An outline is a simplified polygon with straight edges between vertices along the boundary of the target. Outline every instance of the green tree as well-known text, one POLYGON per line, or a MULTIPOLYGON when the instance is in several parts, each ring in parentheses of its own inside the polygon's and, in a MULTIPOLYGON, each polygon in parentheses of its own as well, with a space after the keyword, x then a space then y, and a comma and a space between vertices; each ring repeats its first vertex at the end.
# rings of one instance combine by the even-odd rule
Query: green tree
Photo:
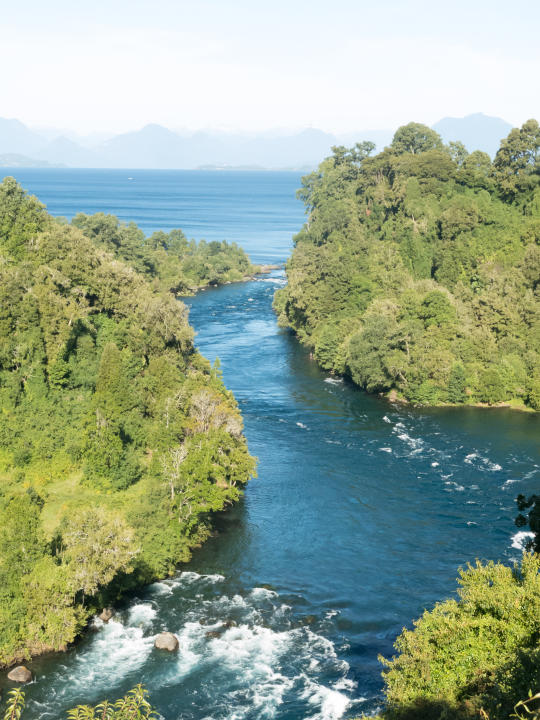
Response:
POLYGON ((457 363, 453 365, 448 384, 447 398, 450 403, 460 404, 466 402, 467 398, 467 384, 465 371, 462 364, 457 363))
POLYGON ((109 584, 118 572, 129 572, 132 568, 132 562, 138 551, 134 543, 134 533, 119 513, 106 512, 103 508, 88 508, 74 513, 65 520, 61 528, 62 544, 61 558, 68 575, 67 581, 74 593, 81 592, 85 595, 94 595, 99 587, 109 584))
POLYGON ((398 654, 390 660, 384 660, 387 707, 383 716, 388 720, 412 719, 437 720, 448 718, 463 720, 481 716, 480 709, 487 711, 492 720, 502 720, 510 716, 517 698, 527 696, 529 689, 537 687, 539 682, 537 637, 540 613, 540 557, 525 553, 520 566, 513 568, 494 563, 470 565, 460 572, 458 598, 439 603, 414 623, 414 629, 403 631, 395 645, 398 654))
POLYGON ((493 165, 493 176, 503 195, 514 201, 518 193, 531 189, 539 183, 540 133, 540 126, 536 120, 530 119, 520 128, 513 129, 507 138, 502 141, 500 148, 496 155, 493 165))
POLYGON ((443 145, 441 138, 435 131, 426 126, 419 123, 412 122, 408 124, 400 127, 395 133, 390 148, 397 154, 409 153, 414 155, 428 151, 442 149, 443 145))

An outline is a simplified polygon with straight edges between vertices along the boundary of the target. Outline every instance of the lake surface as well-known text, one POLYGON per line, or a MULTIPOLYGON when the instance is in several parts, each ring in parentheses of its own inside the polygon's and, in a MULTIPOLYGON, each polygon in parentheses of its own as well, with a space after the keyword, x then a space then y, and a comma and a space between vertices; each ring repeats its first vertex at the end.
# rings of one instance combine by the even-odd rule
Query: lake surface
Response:
POLYGON ((180 227, 189 238, 236 242, 248 250, 254 262, 279 262, 285 260, 292 246, 292 234, 298 231, 304 220, 303 206, 295 197, 295 191, 300 185, 300 174, 293 172, 269 172, 112 170, 18 168, 12 169, 0 168, 0 176, 13 175, 24 187, 46 204, 51 214, 64 216, 70 219, 79 212, 90 214, 101 212, 113 214, 127 222, 133 221, 149 234, 157 230, 167 231, 180 227))
MULTIPOLYGON (((503 410, 464 409, 426 410, 400 407, 364 393, 319 371, 291 334, 278 329, 271 308, 273 292, 285 279, 279 274, 206 292, 188 300, 200 350, 212 360, 219 355, 225 381, 240 402, 251 452, 259 458, 259 476, 250 483, 243 501, 219 519, 218 532, 175 577, 140 590, 106 627, 98 623, 71 652, 32 663, 38 679, 28 690, 29 718, 56 719, 74 703, 118 696, 140 681, 148 687, 155 705, 166 720, 347 719, 375 709, 381 701, 379 654, 390 655, 396 634, 425 608, 455 592, 457 567, 477 558, 511 560, 520 557, 520 536, 513 524, 516 494, 537 491, 540 478, 540 417, 503 410), (154 635, 164 628, 177 633, 182 647, 178 656, 162 655, 152 648, 154 635), (205 633, 222 628, 225 621, 237 623, 215 639, 205 633)), ((293 173, 228 173, 16 170, 12 172, 57 214, 103 209, 139 223, 147 230, 181 226, 189 236, 237 240, 257 261, 283 261, 290 251, 292 234, 302 225, 303 209, 293 195, 300 178, 293 173)))

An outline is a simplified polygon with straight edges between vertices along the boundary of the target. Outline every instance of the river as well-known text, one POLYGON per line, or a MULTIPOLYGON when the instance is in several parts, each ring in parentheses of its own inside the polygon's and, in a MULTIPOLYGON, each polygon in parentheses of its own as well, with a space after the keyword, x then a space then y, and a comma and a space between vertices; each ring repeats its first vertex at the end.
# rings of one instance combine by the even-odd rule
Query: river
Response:
MULTIPOLYGON (((74 703, 118 696, 140 681, 148 687, 153 703, 166 720, 339 719, 373 711, 381 702, 379 653, 390 656, 396 635, 427 607, 455 592, 458 567, 477 558, 510 561, 520 556, 520 537, 513 524, 516 494, 537 491, 540 474, 540 417, 506 410, 464 409, 417 409, 393 405, 321 372, 291 334, 278 328, 271 307, 273 293, 285 280, 280 271, 267 278, 205 291, 187 301, 198 347, 212 360, 219 356, 225 382, 234 392, 242 410, 250 451, 260 459, 258 477, 252 480, 241 503, 219 518, 216 534, 176 576, 138 591, 107 626, 97 621, 85 638, 67 653, 33 662, 37 680, 28 689, 29 718, 56 719, 74 703), (153 636, 163 628, 178 633, 181 649, 177 656, 153 651, 153 636), (222 628, 225 621, 230 625, 218 638, 206 634, 222 628)), ((302 224, 302 208, 293 196, 300 178, 292 173, 144 173, 120 171, 20 170, 12 172, 57 214, 104 209, 140 223, 147 230, 183 226, 189 236, 237 240, 256 261, 283 261, 290 251, 292 234, 302 224)))

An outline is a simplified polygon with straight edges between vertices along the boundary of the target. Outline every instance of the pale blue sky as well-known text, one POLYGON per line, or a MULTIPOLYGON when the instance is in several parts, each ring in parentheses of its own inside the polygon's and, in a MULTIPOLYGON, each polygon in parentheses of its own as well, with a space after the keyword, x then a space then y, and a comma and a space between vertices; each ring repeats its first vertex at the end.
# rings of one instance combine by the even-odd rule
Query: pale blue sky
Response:
POLYGON ((395 127, 412 119, 430 124, 447 115, 459 116, 478 111, 502 117, 516 125, 533 116, 540 118, 540 0, 455 0, 443 3, 436 0, 356 0, 275 0, 265 3, 254 0, 91 0, 27 0, 23 3, 0 0, 0 117, 17 117, 28 124, 62 127, 81 132, 130 130, 152 121, 174 128, 221 128, 257 131, 274 127, 294 128, 312 126, 335 132, 395 127))

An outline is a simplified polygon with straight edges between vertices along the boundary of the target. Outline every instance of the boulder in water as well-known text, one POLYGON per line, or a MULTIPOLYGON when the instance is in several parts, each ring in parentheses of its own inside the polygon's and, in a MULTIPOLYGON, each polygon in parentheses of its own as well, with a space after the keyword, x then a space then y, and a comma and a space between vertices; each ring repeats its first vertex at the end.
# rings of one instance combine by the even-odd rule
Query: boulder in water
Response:
POLYGON ((26 683, 31 682, 32 678, 32 674, 29 669, 24 666, 18 666, 11 670, 8 674, 8 679, 15 682, 22 683, 26 683))
POLYGON ((105 607, 98 616, 103 622, 107 623, 115 614, 115 613, 114 609, 110 607, 105 607))
POLYGON ((209 631, 205 633, 205 637, 209 639, 216 639, 221 637, 222 633, 222 631, 215 630, 213 631, 209 631))
POLYGON ((177 636, 170 632, 162 632, 155 638, 154 646, 158 649, 166 650, 172 652, 178 650, 179 646, 179 642, 177 636))

